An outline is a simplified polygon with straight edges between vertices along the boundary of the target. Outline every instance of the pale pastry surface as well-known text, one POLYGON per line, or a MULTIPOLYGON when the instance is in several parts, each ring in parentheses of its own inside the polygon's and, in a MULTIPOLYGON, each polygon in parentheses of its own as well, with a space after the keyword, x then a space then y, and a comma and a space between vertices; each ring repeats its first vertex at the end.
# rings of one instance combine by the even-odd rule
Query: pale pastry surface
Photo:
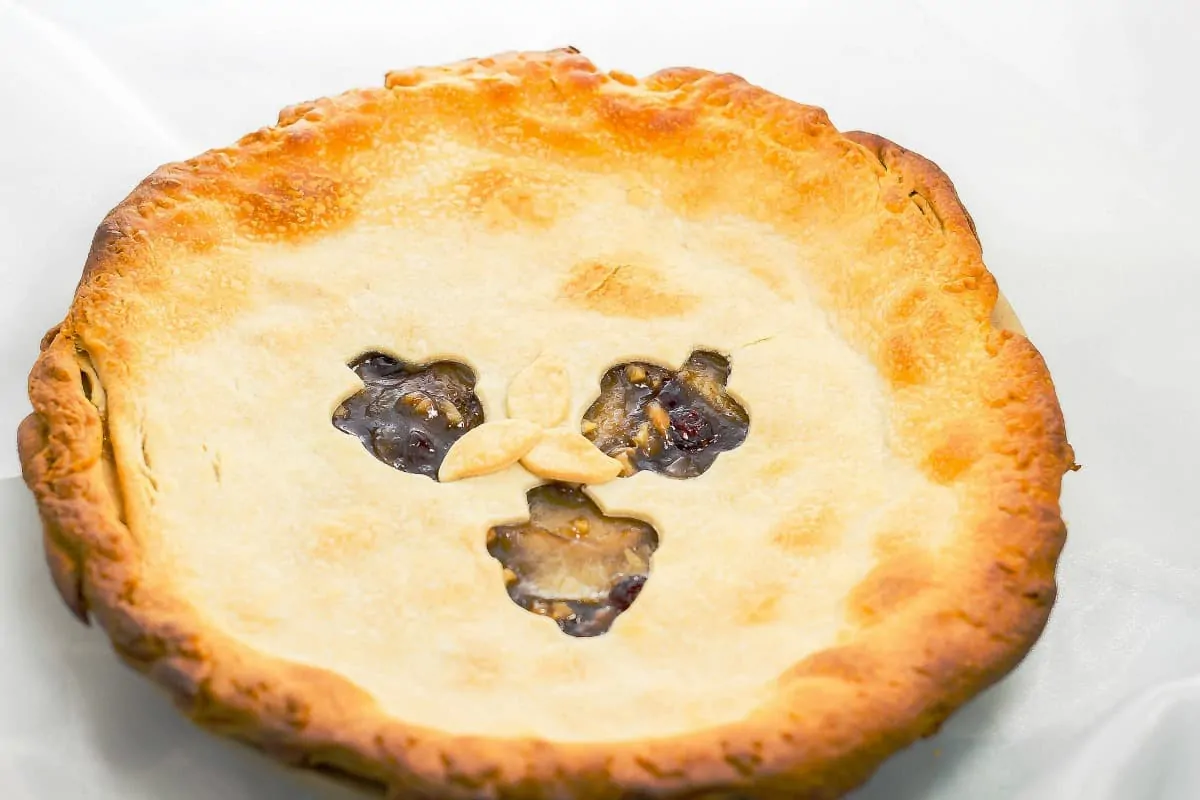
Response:
POLYGON ((998 295, 965 212, 937 167, 876 137, 840 134, 819 109, 792 104, 729 76, 677 69, 642 80, 599 72, 578 54, 562 52, 508 56, 390 75, 388 85, 287 110, 279 126, 155 175, 109 218, 66 323, 49 341, 32 386, 39 437, 23 432, 23 458, 48 523, 52 567, 70 604, 99 614, 117 643, 173 690, 204 694, 211 708, 253 708, 242 728, 274 729, 294 700, 306 718, 284 741, 352 751, 353 771, 450 785, 447 770, 384 758, 390 736, 460 744, 464 762, 495 767, 494 784, 517 779, 505 741, 543 741, 569 748, 535 758, 567 768, 600 746, 617 755, 605 778, 624 788, 717 775, 818 773, 785 738, 824 727, 821 767, 858 754, 865 770, 1016 663, 1040 630, 1053 596, 1053 567, 1062 539, 1057 482, 1073 462, 1045 365, 1027 340, 992 323, 998 295), (699 477, 678 481, 646 471, 587 488, 606 513, 648 520, 661 537, 643 593, 605 636, 577 640, 511 602, 484 539, 490 526, 528 519, 525 492, 542 481, 519 464, 447 483, 391 469, 330 423, 334 408, 362 385, 346 364, 365 351, 383 351, 413 364, 453 358, 472 367, 488 422, 507 419, 509 385, 540 358, 563 366, 571 400, 563 426, 577 431, 607 368, 637 359, 677 368, 698 348, 730 359, 729 392, 750 412, 749 436, 699 477), (669 781, 619 749, 656 741, 647 758, 685 772, 669 781), (721 756, 753 740, 759 754, 748 771, 721 756))

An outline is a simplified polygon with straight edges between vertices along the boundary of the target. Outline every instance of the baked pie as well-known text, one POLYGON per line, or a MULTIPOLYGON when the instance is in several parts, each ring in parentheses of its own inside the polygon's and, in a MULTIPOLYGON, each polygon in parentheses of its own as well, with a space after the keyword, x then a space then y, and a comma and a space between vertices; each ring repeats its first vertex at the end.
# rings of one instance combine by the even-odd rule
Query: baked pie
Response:
POLYGON ((1074 463, 1049 373, 1000 300, 969 217, 948 179, 934 164, 873 134, 838 132, 820 109, 791 102, 729 75, 674 68, 643 78, 599 70, 575 50, 505 55, 388 74, 386 85, 287 108, 275 126, 151 175, 100 224, 67 319, 46 336, 29 384, 34 411, 19 430, 24 476, 40 504, 49 569, 66 604, 83 621, 97 619, 124 660, 167 689, 197 724, 253 744, 290 763, 357 777, 397 798, 835 797, 866 779, 887 755, 934 731, 954 709, 1013 668, 1043 630, 1055 593, 1054 566, 1064 540, 1059 481, 1074 463))

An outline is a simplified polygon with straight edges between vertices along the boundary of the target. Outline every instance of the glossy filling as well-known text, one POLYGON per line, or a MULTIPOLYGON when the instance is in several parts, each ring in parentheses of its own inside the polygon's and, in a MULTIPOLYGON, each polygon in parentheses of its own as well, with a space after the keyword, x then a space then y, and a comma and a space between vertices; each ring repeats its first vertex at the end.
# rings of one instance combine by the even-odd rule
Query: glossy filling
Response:
POLYGON ((335 410, 332 421, 335 427, 358 438, 366 449, 381 461, 398 470, 437 479, 438 470, 449 448, 467 432, 484 421, 483 407, 474 391, 475 375, 469 367, 458 362, 441 361, 423 365, 410 365, 382 353, 366 353, 348 364, 363 381, 364 388, 347 399, 335 410))
MULTIPOLYGON (((489 553, 501 562, 508 596, 521 607, 554 620, 564 633, 581 638, 606 634, 618 616, 632 606, 648 579, 651 557, 659 542, 656 530, 641 519, 606 516, 580 486, 551 482, 528 491, 529 521, 490 528, 487 543, 489 553)), ((678 371, 640 361, 615 366, 602 376, 600 396, 583 416, 582 431, 599 449, 622 462, 625 476, 646 468, 677 479, 703 474, 721 453, 739 446, 747 436, 749 421, 745 409, 725 391, 731 365, 722 355, 696 350, 678 371)), ((474 391, 475 375, 469 367, 451 360, 413 366, 383 353, 364 353, 349 365, 362 380, 365 387, 344 401, 334 412, 333 425, 358 439, 375 457, 396 469, 437 479, 438 470, 453 443, 485 420, 482 406, 474 391)))
POLYGON ((748 434, 749 418, 745 409, 725 391, 731 368, 728 360, 719 354, 696 350, 678 371, 643 362, 633 362, 612 367, 602 378, 600 396, 585 413, 581 430, 598 448, 624 465, 624 476, 646 469, 675 478, 691 478, 706 472, 720 453, 739 447, 748 434))
POLYGON ((617 617, 633 604, 648 579, 651 557, 658 544, 658 534, 650 524, 633 518, 606 516, 579 486, 556 483, 538 486, 528 491, 529 520, 519 524, 496 526, 488 531, 487 551, 503 565, 505 583, 510 599, 528 611, 554 619, 564 633, 579 637, 597 636, 607 632, 617 617))

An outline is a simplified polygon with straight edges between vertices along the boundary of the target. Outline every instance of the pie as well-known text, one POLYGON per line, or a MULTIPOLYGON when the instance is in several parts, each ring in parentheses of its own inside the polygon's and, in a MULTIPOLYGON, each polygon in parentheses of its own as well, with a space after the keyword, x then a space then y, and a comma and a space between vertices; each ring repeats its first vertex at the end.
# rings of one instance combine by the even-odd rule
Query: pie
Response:
POLYGON ((599 70, 574 49, 505 55, 388 74, 386 85, 289 107, 274 126, 148 176, 99 226, 68 316, 46 336, 29 384, 33 410, 18 432, 25 479, 39 502, 50 574, 67 605, 83 621, 98 620, 122 659, 168 690, 190 719, 294 764, 355 777, 398 798, 834 798, 865 780, 889 754, 934 731, 952 711, 1014 667, 1042 632, 1055 595, 1054 568, 1065 537, 1059 483, 1074 459, 1044 360, 1016 326, 983 262, 973 222, 935 164, 872 134, 838 132, 821 109, 793 103, 730 75, 674 68, 643 78, 599 70))

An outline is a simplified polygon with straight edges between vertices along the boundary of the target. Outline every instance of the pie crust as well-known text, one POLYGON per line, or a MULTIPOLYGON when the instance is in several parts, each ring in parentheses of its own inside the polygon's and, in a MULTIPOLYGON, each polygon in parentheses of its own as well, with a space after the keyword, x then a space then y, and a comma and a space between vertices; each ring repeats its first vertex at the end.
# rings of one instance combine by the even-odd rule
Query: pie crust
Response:
POLYGON ((352 775, 402 798, 836 797, 865 780, 889 754, 934 731, 952 711, 1013 668, 1041 634, 1055 595, 1054 568, 1066 534, 1059 508, 1060 479, 1074 464, 1050 376, 985 269, 974 226, 948 179, 934 164, 873 134, 837 132, 821 109, 793 103, 729 75, 673 68, 642 79, 597 69, 574 49, 505 55, 389 74, 385 86, 302 104, 232 146, 156 170, 100 224, 67 319, 46 336, 29 382, 33 411, 18 431, 23 473, 40 506, 49 569, 64 601, 81 621, 98 620, 121 658, 167 689, 191 720, 297 765, 352 775), (643 593, 605 636, 576 640, 510 601, 484 542, 488 526, 527 519, 525 491, 545 481, 519 461, 562 468, 606 368, 640 358, 675 369, 699 346, 730 356, 729 391, 749 410, 749 436, 698 477, 680 481, 647 472, 614 479, 602 459, 588 493, 608 512, 649 520, 663 538, 643 593), (447 357, 472 366, 489 422, 522 407, 518 445, 447 483, 390 469, 329 423, 333 408, 362 385, 345 365, 368 349, 420 363, 447 357), (505 404, 508 384, 548 358, 563 366, 570 410, 535 407, 536 385, 505 404), (564 449, 529 458, 533 443, 561 441, 564 449))

